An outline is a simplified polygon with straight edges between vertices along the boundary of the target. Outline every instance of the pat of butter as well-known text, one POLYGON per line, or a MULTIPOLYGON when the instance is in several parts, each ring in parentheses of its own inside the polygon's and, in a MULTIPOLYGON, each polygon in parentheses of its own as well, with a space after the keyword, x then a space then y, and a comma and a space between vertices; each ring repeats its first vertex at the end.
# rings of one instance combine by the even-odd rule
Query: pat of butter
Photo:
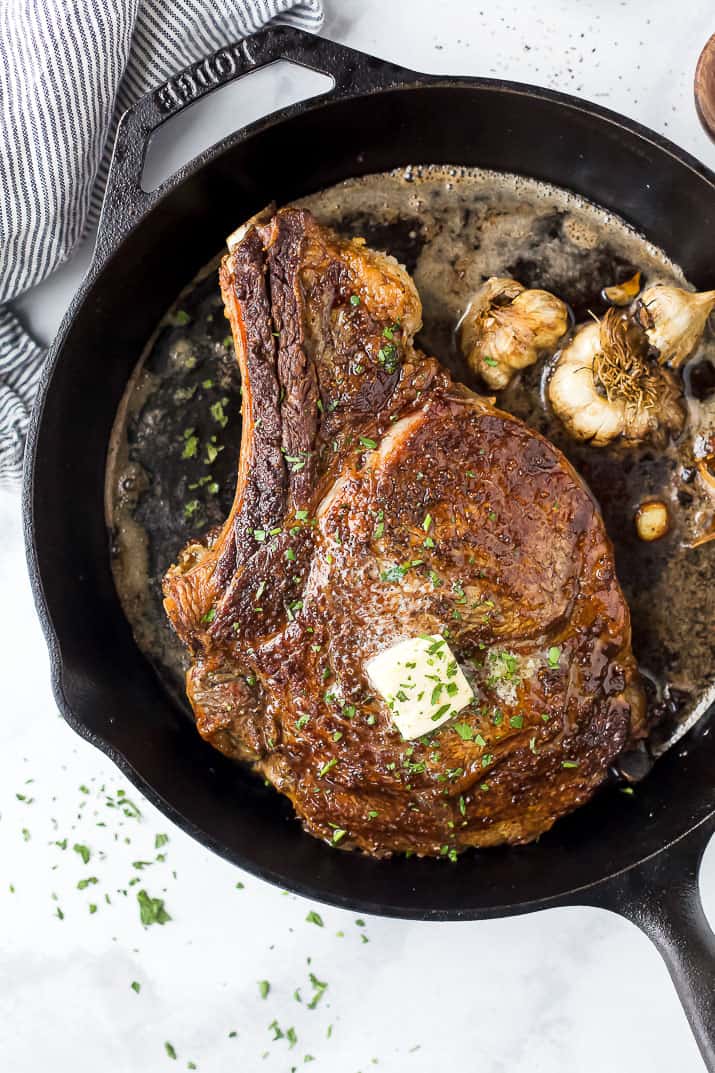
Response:
POLYGON ((423 635, 402 640, 368 660, 365 669, 372 685, 382 696, 390 710, 393 721, 405 739, 413 739, 433 731, 452 718, 474 699, 474 694, 446 641, 439 635, 423 635))

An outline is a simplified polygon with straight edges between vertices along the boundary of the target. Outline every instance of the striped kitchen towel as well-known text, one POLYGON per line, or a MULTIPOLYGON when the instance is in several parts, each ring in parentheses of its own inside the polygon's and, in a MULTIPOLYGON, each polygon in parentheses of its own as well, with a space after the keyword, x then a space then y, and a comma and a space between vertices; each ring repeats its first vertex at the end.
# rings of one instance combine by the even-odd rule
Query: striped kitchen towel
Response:
POLYGON ((321 0, 111 0, 0 0, 0 295, 0 486, 19 482, 26 429, 45 351, 29 337, 7 304, 44 278, 68 258, 98 213, 118 118, 127 107, 180 69, 227 44, 256 31, 273 19, 317 32, 323 20, 321 0))

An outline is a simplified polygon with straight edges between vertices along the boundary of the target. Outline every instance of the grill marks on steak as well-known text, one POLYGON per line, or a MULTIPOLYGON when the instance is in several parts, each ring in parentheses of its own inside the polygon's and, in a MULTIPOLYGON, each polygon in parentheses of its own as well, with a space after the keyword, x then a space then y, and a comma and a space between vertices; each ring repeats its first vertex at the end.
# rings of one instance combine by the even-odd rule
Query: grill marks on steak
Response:
POLYGON ((467 846, 530 841, 591 795, 620 751, 645 733, 643 696, 630 647, 630 616, 614 572, 612 549, 597 507, 576 473, 551 444, 452 381, 438 364, 412 347, 422 310, 412 281, 393 259, 339 238, 302 210, 288 209, 249 228, 221 265, 221 284, 244 380, 244 419, 240 471, 233 510, 218 537, 187 549, 165 577, 166 612, 193 656, 186 684, 200 733, 227 755, 249 760, 292 801, 307 830, 318 836, 370 851, 442 854, 467 846), (443 632, 473 685, 477 699, 454 720, 422 740, 404 742, 364 674, 366 660, 403 637, 443 632), (401 361, 384 355, 390 335, 401 361))

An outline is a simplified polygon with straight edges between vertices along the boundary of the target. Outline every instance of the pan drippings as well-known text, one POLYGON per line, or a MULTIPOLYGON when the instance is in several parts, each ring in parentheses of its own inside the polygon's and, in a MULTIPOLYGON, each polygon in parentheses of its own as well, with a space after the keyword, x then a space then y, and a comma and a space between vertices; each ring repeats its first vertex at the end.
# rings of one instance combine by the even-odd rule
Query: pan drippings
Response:
MULTIPOLYGON (((625 280, 640 268, 645 282, 685 283, 679 268, 620 220, 563 191, 527 179, 465 169, 416 167, 346 182, 302 201, 320 221, 395 255, 413 275, 422 300, 424 325, 417 344, 440 358, 458 378, 480 391, 484 387, 469 373, 456 345, 455 327, 474 292, 487 276, 513 276, 526 286, 548 289, 568 303, 578 324, 605 311, 601 288, 625 280)), ((107 500, 115 581, 138 644, 183 704, 183 655, 163 613, 160 581, 165 570, 188 540, 227 517, 233 496, 240 432, 240 382, 217 287, 215 261, 187 288, 152 338, 130 383, 114 429, 107 482, 107 500)), ((615 547, 618 573, 632 611, 634 651, 649 685, 651 709, 661 718, 653 739, 656 752, 673 732, 705 709, 715 681, 715 654, 713 648, 715 544, 689 548, 694 539, 713 524, 713 502, 695 467, 697 444, 715 430, 715 343, 711 337, 685 372, 688 420, 682 437, 665 448, 611 446, 597 449, 573 442, 546 406, 543 387, 549 366, 542 361, 523 371, 497 399, 497 403, 549 437, 583 475, 598 501, 615 547), (638 507, 650 499, 666 502, 670 521, 668 536, 647 545, 638 538, 634 520, 638 507)))

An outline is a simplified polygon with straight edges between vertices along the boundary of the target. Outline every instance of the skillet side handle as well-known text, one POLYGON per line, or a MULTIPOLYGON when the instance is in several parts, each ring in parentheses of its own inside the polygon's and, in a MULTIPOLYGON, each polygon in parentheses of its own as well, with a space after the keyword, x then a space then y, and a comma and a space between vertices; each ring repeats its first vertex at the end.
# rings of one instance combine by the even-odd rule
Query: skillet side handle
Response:
POLYGON ((715 831, 715 822, 710 819, 662 852, 640 865, 604 883, 589 899, 590 904, 614 911, 637 925, 654 943, 665 961, 709 1073, 715 1073, 715 935, 704 914, 698 883, 699 866, 710 838, 715 831))
MULTIPOLYGON (((416 78, 415 73, 294 27, 271 26, 235 43, 231 43, 180 71, 166 82, 140 99, 124 113, 118 125, 100 219, 95 259, 103 262, 167 189, 196 166, 194 161, 151 193, 142 189, 141 180, 146 150, 153 132, 165 122, 216 89, 280 60, 287 60, 332 78, 333 86, 327 92, 273 114, 278 117, 295 108, 315 107, 325 100, 377 91, 416 78)), ((246 133, 240 130, 230 138, 239 141, 246 133)))

